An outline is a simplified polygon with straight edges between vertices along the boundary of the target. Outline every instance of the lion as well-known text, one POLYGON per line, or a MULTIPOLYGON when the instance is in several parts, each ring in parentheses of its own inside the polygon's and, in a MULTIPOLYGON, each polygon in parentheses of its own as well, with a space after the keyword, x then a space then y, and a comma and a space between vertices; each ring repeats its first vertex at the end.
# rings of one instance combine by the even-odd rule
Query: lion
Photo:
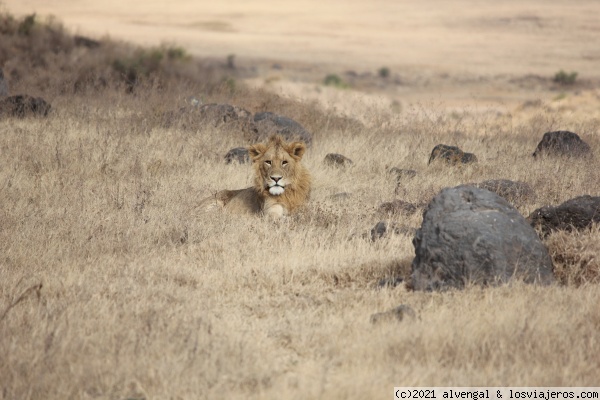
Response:
POLYGON ((248 148, 255 175, 254 186, 243 189, 233 190, 223 190, 201 202, 200 208, 205 211, 219 208, 238 214, 262 214, 277 218, 291 214, 306 204, 311 190, 311 177, 307 169, 301 164, 301 160, 306 150, 305 142, 298 141, 286 143, 281 136, 276 135, 271 137, 266 144, 255 144, 248 148))

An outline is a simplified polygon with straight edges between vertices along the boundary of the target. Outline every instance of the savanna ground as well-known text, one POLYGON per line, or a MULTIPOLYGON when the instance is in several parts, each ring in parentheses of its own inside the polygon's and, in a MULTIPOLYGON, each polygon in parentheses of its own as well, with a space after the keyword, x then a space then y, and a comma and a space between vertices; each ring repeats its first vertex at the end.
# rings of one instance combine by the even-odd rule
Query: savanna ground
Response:
MULTIPOLYGON (((403 286, 376 288, 381 279, 406 275, 413 257, 412 236, 400 234, 372 242, 363 237, 377 221, 390 218, 376 212, 379 203, 396 199, 422 204, 444 187, 498 178, 528 182, 537 194, 517 207, 524 216, 541 205, 556 204, 582 194, 600 195, 600 91, 596 75, 586 74, 586 64, 546 66, 534 77, 519 70, 491 76, 413 70, 414 75, 381 77, 375 72, 348 74, 329 65, 263 70, 241 56, 234 70, 222 58, 193 60, 177 47, 141 51, 103 38, 99 49, 78 48, 57 23, 24 25, 22 19, 2 16, 0 60, 14 92, 41 96, 53 103, 49 118, 3 119, 0 126, 0 395, 4 399, 79 398, 141 399, 146 398, 390 398, 395 386, 597 386, 600 369, 600 290, 598 285, 600 242, 599 227, 581 233, 555 233, 544 240, 554 259, 557 284, 549 287, 519 285, 438 293, 411 292, 403 286), (279 223, 252 217, 198 214, 193 209, 198 200, 222 188, 239 188, 252 184, 249 165, 226 165, 222 157, 228 149, 247 144, 237 130, 228 125, 164 123, 163 113, 178 109, 189 95, 201 96, 204 102, 232 103, 254 112, 273 111, 294 118, 314 134, 314 143, 303 160, 315 178, 313 197, 305 212, 279 223), (577 132, 597 154, 593 160, 553 159, 532 160, 531 154, 544 132, 560 128, 577 132), (478 156, 479 163, 459 168, 426 164, 431 150, 438 142, 457 146, 478 156), (404 304, 413 308, 418 317, 372 325, 369 316, 404 304), (331 151, 353 158, 354 166, 342 170, 323 166, 322 159, 331 151), (553 73, 562 67, 581 72, 574 85, 553 83, 553 73), (391 166, 418 170, 416 179, 403 180, 398 190, 391 166), (323 87, 322 80, 326 73, 336 73, 347 84, 323 87), (350 197, 330 197, 345 191, 350 197)), ((391 217, 398 224, 419 227, 421 214, 391 217)), ((580 27, 596 32, 583 12, 580 27)), ((501 63, 491 55, 485 61, 501 63)))

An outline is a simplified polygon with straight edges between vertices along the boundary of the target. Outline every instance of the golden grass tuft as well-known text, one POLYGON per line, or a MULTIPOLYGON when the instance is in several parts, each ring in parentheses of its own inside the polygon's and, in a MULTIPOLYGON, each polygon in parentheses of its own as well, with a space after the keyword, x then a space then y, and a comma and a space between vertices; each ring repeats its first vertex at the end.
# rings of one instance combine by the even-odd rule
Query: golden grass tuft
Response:
POLYGON ((586 284, 600 284, 600 242, 597 240, 600 235, 600 228, 596 225, 589 230, 570 232, 554 232, 546 241, 547 245, 554 261, 555 271, 555 275, 562 284, 570 286, 578 286, 586 284))

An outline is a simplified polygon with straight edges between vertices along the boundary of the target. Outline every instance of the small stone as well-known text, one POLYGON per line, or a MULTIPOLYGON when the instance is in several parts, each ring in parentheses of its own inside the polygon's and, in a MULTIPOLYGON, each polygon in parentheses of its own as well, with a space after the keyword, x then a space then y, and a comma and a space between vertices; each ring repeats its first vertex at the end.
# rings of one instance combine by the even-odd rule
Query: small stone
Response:
POLYGON ((526 218, 533 227, 541 230, 543 236, 547 236, 551 231, 558 230, 568 231, 577 230, 582 230, 591 227, 593 223, 600 223, 600 197, 593 197, 588 195, 584 195, 569 200, 557 206, 547 206, 536 209, 526 218))
POLYGON ((455 166, 455 165, 468 164, 473 163, 478 161, 476 156, 471 153, 465 153, 459 148, 455 146, 450 146, 442 144, 437 144, 434 148, 431 153, 428 163, 429 165, 435 160, 445 160, 447 164, 455 166))
POLYGON ((533 157, 537 157, 543 154, 554 156, 571 156, 575 157, 586 156, 591 154, 590 146, 585 142, 575 133, 568 131, 554 131, 552 132, 546 132, 533 153, 533 157))
POLYGON ((230 149, 224 157, 227 164, 232 164, 230 163, 236 162, 242 164, 248 163, 250 159, 248 149, 244 147, 239 147, 230 149))
POLYGON ((336 153, 330 153, 326 155, 324 159, 324 163, 329 166, 340 167, 344 167, 353 165, 353 161, 350 159, 340 154, 336 153))
POLYGON ((13 95, 0 100, 0 116, 12 116, 22 118, 29 116, 37 116, 46 117, 52 106, 42 98, 38 97, 34 97, 27 95, 13 95))

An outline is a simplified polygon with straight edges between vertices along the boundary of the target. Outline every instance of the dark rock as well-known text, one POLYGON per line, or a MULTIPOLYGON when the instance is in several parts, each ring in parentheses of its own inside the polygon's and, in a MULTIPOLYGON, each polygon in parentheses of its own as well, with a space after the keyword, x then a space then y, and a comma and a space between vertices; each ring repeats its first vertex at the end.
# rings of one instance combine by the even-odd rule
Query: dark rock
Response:
POLYGON ((16 95, 14 96, 10 96, 0 100, 0 116, 12 116, 22 118, 29 116, 41 116, 46 117, 51 107, 51 105, 43 99, 39 97, 34 97, 27 95, 16 95))
POLYGON ((394 214, 411 215, 415 213, 420 207, 416 205, 402 200, 396 200, 389 202, 385 202, 380 205, 377 210, 379 213, 388 214, 394 214))
POLYGON ((542 138, 533 154, 533 158, 543 154, 555 156, 572 156, 574 157, 590 155, 591 151, 590 146, 585 142, 575 133, 568 131, 555 131, 545 133, 542 138))
POLYGON ((267 139, 274 134, 279 134, 287 141, 303 141, 307 146, 311 146, 312 142, 312 134, 305 129, 301 124, 290 118, 272 113, 273 112, 261 112, 255 114, 253 118, 253 126, 256 136, 255 141, 262 141, 267 139))
POLYGON ((396 167, 392 167, 394 168, 389 169, 388 174, 395 176, 398 182, 402 180, 414 178, 417 174, 417 171, 409 169, 403 169, 396 167))
POLYGON ((535 200, 535 193, 529 184, 523 182, 500 179, 498 180, 488 180, 477 183, 469 184, 473 186, 491 191, 502 197, 514 205, 519 205, 526 201, 535 200))
POLYGON ((440 159, 445 160, 447 164, 452 165, 456 165, 467 164, 477 162, 477 158, 474 154, 470 153, 465 153, 459 148, 455 146, 450 146, 442 144, 437 144, 434 148, 431 153, 428 163, 429 165, 435 160, 440 159))
POLYGON ((518 279, 528 283, 549 284, 553 282, 552 261, 546 248, 528 222, 504 199, 492 192, 470 186, 460 186, 442 190, 431 202, 424 214, 422 225, 414 237, 415 257, 412 262, 411 287, 417 290, 441 290, 449 288, 463 288, 469 284, 496 285, 518 279))
POLYGON ((238 147, 232 149, 228 151, 224 158, 227 164, 232 164, 230 163, 236 162, 242 164, 249 162, 250 158, 248 149, 244 147, 238 147))
POLYGON ((371 229, 370 233, 370 237, 371 241, 375 241, 382 238, 389 236, 390 234, 394 234, 398 235, 403 234, 408 236, 412 236, 416 232, 415 228, 408 227, 403 225, 399 225, 395 223, 389 223, 384 221, 380 221, 371 229))
POLYGON ((370 237, 372 241, 374 241, 380 238, 381 238, 387 233, 388 229, 388 225, 385 221, 380 221, 371 229, 370 233, 370 237))
POLYGON ((353 165, 353 161, 350 159, 340 154, 336 153, 330 153, 326 155, 324 159, 324 163, 329 166, 342 167, 353 165))
POLYGON ((384 322, 399 322, 403 320, 407 317, 411 319, 415 319, 416 315, 415 311, 408 305, 401 305, 389 311, 373 314, 371 316, 369 321, 373 324, 378 324, 384 322))
POLYGON ((460 160, 461 163, 463 164, 467 164, 474 163, 478 161, 477 157, 472 153, 468 153, 464 152, 460 160))
POLYGON ((568 231, 585 229, 589 227, 594 223, 600 223, 600 197, 593 197, 588 195, 584 195, 567 201, 557 206, 547 206, 534 210, 527 218, 533 227, 540 229, 544 237, 554 230, 561 230, 568 231))

